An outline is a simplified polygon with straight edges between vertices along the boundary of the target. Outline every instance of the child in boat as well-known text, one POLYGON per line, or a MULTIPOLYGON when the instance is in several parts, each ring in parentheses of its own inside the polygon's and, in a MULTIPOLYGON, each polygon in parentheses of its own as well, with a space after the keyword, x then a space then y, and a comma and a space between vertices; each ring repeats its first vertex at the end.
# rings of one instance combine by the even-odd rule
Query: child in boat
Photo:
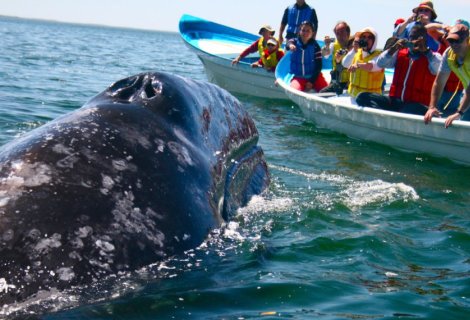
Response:
POLYGON ((261 36, 258 40, 254 41, 251 45, 242 52, 236 58, 232 60, 232 65, 234 65, 238 64, 240 60, 252 53, 258 52, 261 57, 262 55, 264 50, 267 49, 267 43, 270 38, 275 34, 275 30, 270 26, 268 25, 264 25, 260 28, 259 33, 261 36))
POLYGON ((309 21, 301 22, 299 36, 294 39, 290 39, 287 44, 287 49, 292 51, 291 56, 290 73, 294 75, 294 76, 289 86, 301 91, 308 91, 312 89, 318 92, 328 85, 321 72, 322 66, 322 56, 321 49, 318 43, 315 39, 316 33, 314 25, 309 21))
POLYGON ((266 68, 265 69, 270 72, 274 72, 277 65, 280 60, 284 55, 283 50, 279 48, 278 41, 272 36, 267 42, 267 49, 264 50, 259 60, 251 65, 253 68, 258 67, 266 68))

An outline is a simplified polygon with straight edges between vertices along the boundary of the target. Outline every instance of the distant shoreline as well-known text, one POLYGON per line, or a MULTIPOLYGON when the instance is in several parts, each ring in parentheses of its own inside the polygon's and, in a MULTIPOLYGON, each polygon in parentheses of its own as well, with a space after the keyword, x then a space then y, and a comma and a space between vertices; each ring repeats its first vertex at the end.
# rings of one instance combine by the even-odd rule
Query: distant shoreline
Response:
POLYGON ((113 26, 101 24, 84 23, 76 22, 69 22, 57 20, 44 19, 36 18, 28 18, 15 16, 1 15, 0 13, 0 19, 7 19, 16 20, 31 21, 47 23, 54 24, 63 24, 90 27, 97 27, 114 29, 131 30, 142 31, 155 32, 173 34, 177 34, 177 31, 171 31, 152 29, 135 28, 122 26, 113 26))

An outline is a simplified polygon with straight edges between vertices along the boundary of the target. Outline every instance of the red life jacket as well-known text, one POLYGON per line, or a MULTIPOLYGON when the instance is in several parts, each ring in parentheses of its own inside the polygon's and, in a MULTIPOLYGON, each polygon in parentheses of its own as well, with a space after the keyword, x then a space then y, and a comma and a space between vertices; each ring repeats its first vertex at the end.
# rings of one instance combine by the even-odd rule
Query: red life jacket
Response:
POLYGON ((401 49, 398 53, 393 80, 390 89, 390 97, 394 97, 400 99, 404 102, 414 102, 421 103, 427 106, 429 105, 432 86, 435 79, 435 75, 432 75, 428 68, 429 63, 426 57, 422 56, 416 60, 410 59, 408 49, 401 49))

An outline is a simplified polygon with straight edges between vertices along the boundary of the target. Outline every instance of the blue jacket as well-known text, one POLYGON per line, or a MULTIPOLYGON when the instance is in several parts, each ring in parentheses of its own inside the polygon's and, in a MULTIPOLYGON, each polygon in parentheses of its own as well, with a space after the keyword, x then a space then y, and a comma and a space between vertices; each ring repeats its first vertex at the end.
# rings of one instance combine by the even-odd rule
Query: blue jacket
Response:
POLYGON ((318 28, 318 19, 315 10, 306 4, 300 7, 295 4, 288 7, 285 11, 281 23, 287 25, 287 31, 286 29, 287 34, 286 39, 289 39, 297 36, 299 29, 300 24, 305 21, 311 21, 316 28, 318 28))
POLYGON ((322 58, 321 49, 319 45, 315 39, 311 39, 305 46, 299 38, 294 39, 291 39, 289 43, 295 45, 297 49, 291 53, 291 57, 290 72, 296 77, 311 79, 312 82, 315 82, 322 69, 322 58))

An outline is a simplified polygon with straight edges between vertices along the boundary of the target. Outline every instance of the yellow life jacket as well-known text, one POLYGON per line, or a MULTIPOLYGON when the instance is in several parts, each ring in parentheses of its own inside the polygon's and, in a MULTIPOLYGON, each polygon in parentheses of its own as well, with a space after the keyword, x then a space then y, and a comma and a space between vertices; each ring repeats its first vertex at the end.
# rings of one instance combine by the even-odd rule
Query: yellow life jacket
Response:
POLYGON ((268 69, 274 69, 277 65, 279 61, 278 62, 277 53, 278 51, 282 51, 281 49, 277 49, 271 53, 269 53, 268 49, 266 49, 261 56, 262 62, 264 67, 268 69))
POLYGON ((264 39, 262 36, 258 41, 258 52, 260 57, 264 56, 263 55, 264 50, 267 49, 267 45, 263 45, 263 41, 264 39))
POLYGON ((463 64, 459 66, 457 62, 457 54, 451 49, 449 49, 447 62, 448 62, 449 67, 455 74, 460 80, 465 88, 469 88, 468 87, 470 83, 470 49, 468 50, 464 60, 463 64))
MULTIPOLYGON (((339 40, 335 40, 333 49, 332 58, 332 66, 333 70, 337 70, 337 65, 335 57, 336 52, 340 50, 341 49, 343 49, 338 41, 339 40)), ((348 68, 342 68, 338 81, 341 83, 346 83, 349 81, 350 73, 347 69, 348 68)))
MULTIPOLYGON (((364 92, 370 92, 375 93, 382 94, 382 88, 384 77, 384 70, 376 72, 370 72, 359 68, 354 72, 350 72, 350 80, 349 85, 348 92, 352 97, 356 97, 359 93, 364 92)), ((358 63, 364 63, 368 62, 380 54, 381 52, 380 50, 376 50, 366 57, 364 59, 362 56, 362 49, 359 49, 355 55, 353 59, 353 64, 358 63)))

